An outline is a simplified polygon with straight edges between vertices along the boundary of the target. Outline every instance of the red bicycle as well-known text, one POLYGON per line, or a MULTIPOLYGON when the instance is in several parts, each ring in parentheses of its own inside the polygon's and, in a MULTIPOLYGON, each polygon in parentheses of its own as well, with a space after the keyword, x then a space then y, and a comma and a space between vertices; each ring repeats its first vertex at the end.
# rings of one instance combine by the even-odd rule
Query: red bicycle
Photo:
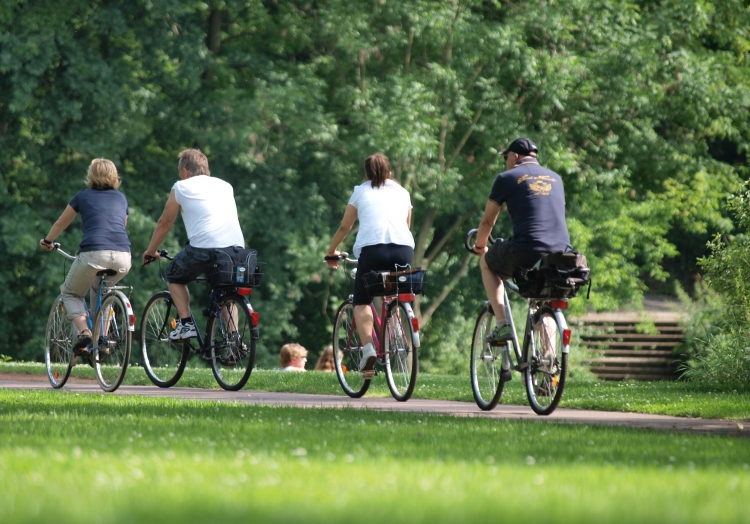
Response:
MULTIPOLYGON (((411 396, 415 387, 418 370, 418 349, 420 345, 418 320, 413 312, 412 304, 415 299, 415 292, 398 292, 403 286, 393 285, 394 292, 383 295, 380 316, 374 303, 370 303, 375 323, 373 327, 372 339, 377 355, 377 364, 384 367, 388 386, 394 398, 399 401, 407 401, 411 396)), ((372 377, 366 378, 359 373, 359 364, 362 357, 362 346, 355 321, 354 312, 353 295, 350 295, 339 308, 336 317, 333 339, 335 370, 339 381, 346 394, 353 398, 361 398, 370 387, 372 377)), ((356 264, 357 260, 348 258, 348 253, 340 253, 338 260, 356 264)), ((386 277, 397 272, 381 272, 386 277)), ((356 268, 350 272, 353 279, 355 275, 356 268)))

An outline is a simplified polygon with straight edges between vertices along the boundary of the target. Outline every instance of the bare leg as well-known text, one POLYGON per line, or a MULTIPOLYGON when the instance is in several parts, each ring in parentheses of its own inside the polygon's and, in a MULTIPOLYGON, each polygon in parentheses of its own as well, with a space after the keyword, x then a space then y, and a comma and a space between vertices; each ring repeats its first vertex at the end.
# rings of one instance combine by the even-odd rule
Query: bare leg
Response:
POLYGON ((360 337, 361 344, 363 347, 369 343, 372 343, 372 335, 374 323, 374 319, 370 305, 358 305, 354 307, 354 314, 358 333, 360 337))
POLYGON ((79 334, 89 329, 86 319, 85 315, 75 317, 72 321, 76 328, 79 334))
POLYGON ((186 318, 190 317, 190 297, 187 285, 181 284, 169 283, 168 286, 174 303, 177 309, 178 315, 182 318, 186 318))
POLYGON ((504 288, 503 281, 487 266, 484 254, 480 259, 480 266, 483 282, 488 299, 492 307, 498 326, 507 323, 504 304, 504 288))

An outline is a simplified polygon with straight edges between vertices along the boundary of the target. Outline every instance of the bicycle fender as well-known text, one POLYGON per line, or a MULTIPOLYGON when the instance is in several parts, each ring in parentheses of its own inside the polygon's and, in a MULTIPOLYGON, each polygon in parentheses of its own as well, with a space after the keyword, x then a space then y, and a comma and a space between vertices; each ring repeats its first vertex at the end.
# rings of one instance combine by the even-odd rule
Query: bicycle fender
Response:
MULTIPOLYGON (((561 326, 563 330, 568 329, 568 326, 565 318, 561 310, 557 309, 559 310, 554 310, 554 314, 559 326, 561 326)), ((566 345, 563 345, 562 349, 562 353, 568 354, 570 349, 570 344, 566 345)))
MULTIPOLYGON (((420 340, 419 331, 412 329, 412 341, 414 348, 420 348, 420 340)), ((406 310, 408 319, 410 323, 416 318, 411 307, 411 304, 407 303, 403 303, 406 310)))
POLYGON ((119 291, 115 290, 114 293, 122 300, 126 307, 129 321, 128 324, 128 331, 134 332, 135 330, 136 317, 129 299, 125 294, 119 291))

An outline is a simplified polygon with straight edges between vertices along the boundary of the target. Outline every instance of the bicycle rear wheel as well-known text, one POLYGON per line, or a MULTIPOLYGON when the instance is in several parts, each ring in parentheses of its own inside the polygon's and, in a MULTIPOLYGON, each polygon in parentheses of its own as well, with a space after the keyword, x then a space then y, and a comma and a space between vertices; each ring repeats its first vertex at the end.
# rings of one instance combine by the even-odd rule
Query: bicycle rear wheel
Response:
POLYGON ((229 293, 221 298, 218 304, 219 312, 209 318, 207 326, 208 339, 212 369, 215 378, 221 387, 226 390, 235 391, 240 389, 245 385, 249 378, 253 368, 256 350, 257 328, 253 326, 249 302, 243 297, 233 293, 229 293))
POLYGON ((74 325, 66 317, 67 313, 62 301, 62 297, 58 296, 55 300, 49 315, 46 333, 45 348, 45 361, 48 377, 53 388, 60 388, 64 386, 71 372, 72 347, 77 336, 77 331, 74 325))
POLYGON ((189 356, 189 348, 186 343, 170 341, 169 334, 173 328, 171 324, 172 319, 177 317, 177 312, 168 291, 161 291, 150 298, 141 317, 140 338, 140 343, 144 369, 151 382, 159 387, 165 388, 173 386, 182 376, 189 356))
POLYGON ((132 342, 132 333, 129 329, 129 319, 128 309, 121 297, 115 293, 110 293, 103 298, 101 310, 94 321, 93 336, 95 369, 98 382, 103 390, 107 392, 113 392, 119 387, 126 373, 129 362, 132 342))
POLYGON ((398 303, 392 310, 390 316, 384 326, 382 338, 385 357, 385 369, 388 386, 394 398, 398 401, 407 401, 411 396, 415 387, 418 370, 418 351, 413 346, 413 328, 405 307, 402 303, 398 303))
POLYGON ((362 346, 355 322, 353 301, 350 297, 342 304, 337 312, 333 335, 334 361, 336 374, 340 384, 345 393, 352 398, 361 398, 369 388, 372 379, 363 379, 359 372, 359 366, 362 355, 362 346))
POLYGON ((534 412, 540 415, 549 415, 555 410, 562 396, 567 374, 568 354, 562 352, 563 347, 562 336, 565 328, 556 317, 555 313, 547 306, 543 306, 533 316, 532 334, 524 338, 523 359, 528 365, 524 371, 524 381, 529 402, 534 412))
POLYGON ((472 341, 470 371, 473 395, 476 403, 483 410, 491 410, 495 408, 501 398, 505 383, 501 380, 502 368, 502 355, 505 345, 490 345, 486 340, 486 336, 490 334, 496 325, 496 320, 490 305, 487 305, 479 314, 475 327, 472 341))

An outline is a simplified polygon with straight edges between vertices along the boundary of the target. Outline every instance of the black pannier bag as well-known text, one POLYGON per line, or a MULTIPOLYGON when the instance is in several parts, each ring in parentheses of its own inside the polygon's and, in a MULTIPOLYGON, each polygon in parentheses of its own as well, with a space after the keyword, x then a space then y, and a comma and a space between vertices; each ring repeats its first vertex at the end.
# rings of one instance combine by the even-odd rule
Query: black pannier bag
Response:
POLYGON ((519 289, 519 293, 526 298, 553 299, 563 299, 572 298, 576 296, 580 288, 590 283, 590 271, 585 256, 576 251, 552 253, 542 258, 538 266, 529 270, 517 270, 514 274, 514 279, 519 289))
POLYGON ((207 280, 212 287, 228 286, 241 287, 254 287, 260 284, 262 274, 261 265, 257 262, 257 250, 234 246, 226 248, 216 248, 212 250, 211 262, 206 273, 207 280))
POLYGON ((363 280, 368 293, 372 296, 381 296, 394 295, 400 293, 405 293, 424 294, 423 290, 425 282, 424 278, 427 271, 420 268, 413 268, 402 271, 371 271, 363 275, 363 280))

